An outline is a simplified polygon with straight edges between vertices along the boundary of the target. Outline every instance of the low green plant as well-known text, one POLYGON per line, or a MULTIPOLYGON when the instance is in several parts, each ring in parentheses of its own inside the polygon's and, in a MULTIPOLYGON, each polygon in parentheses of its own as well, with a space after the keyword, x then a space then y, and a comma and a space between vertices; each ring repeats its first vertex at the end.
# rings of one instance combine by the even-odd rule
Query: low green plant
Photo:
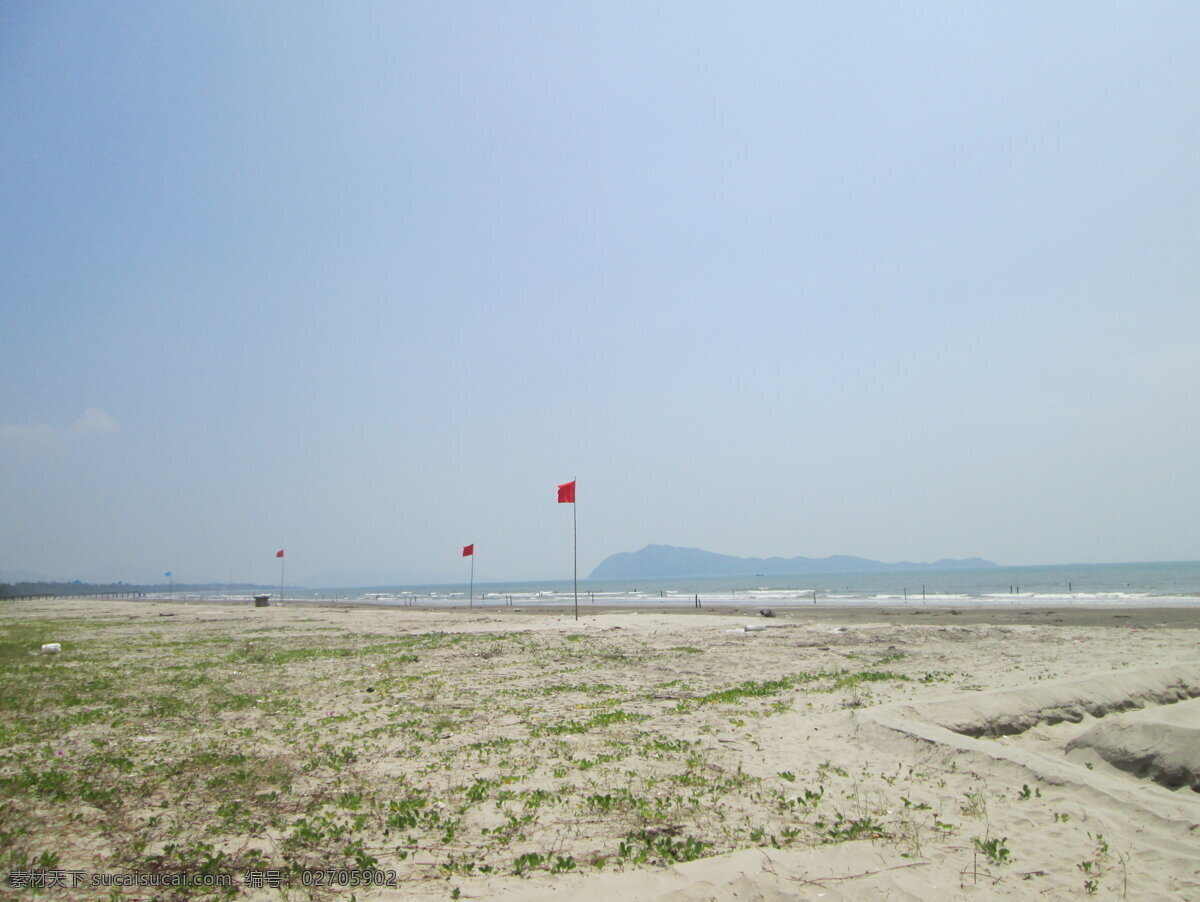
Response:
POLYGON ((618 858, 634 864, 646 863, 665 864, 690 861, 700 857, 709 844, 690 836, 679 838, 674 837, 672 830, 649 831, 644 829, 627 835, 618 846, 618 858))
POLYGON ((516 857, 513 864, 513 873, 518 876, 523 876, 530 870, 540 867, 544 863, 545 858, 542 854, 534 852, 524 853, 516 857))
POLYGON ((966 793, 964 803, 960 808, 961 813, 969 817, 982 817, 987 815, 986 797, 982 791, 966 793))
POLYGON ((823 820, 819 820, 814 824, 823 834, 828 842, 836 843, 859 839, 868 839, 883 838, 889 835, 883 825, 870 816, 848 819, 840 812, 836 812, 834 820, 828 824, 823 820))
MULTIPOLYGON (((1110 858, 1110 846, 1103 834, 1089 834, 1089 836, 1095 843, 1092 857, 1079 862, 1076 866, 1082 873, 1084 877, 1083 887, 1086 894, 1091 895, 1099 891, 1101 878, 1108 868, 1108 862, 1110 858)), ((1123 871, 1125 862, 1121 861, 1123 871)))
POLYGON ((1002 865, 1010 861, 1010 851, 1006 844, 1007 837, 997 838, 984 838, 974 837, 972 841, 976 850, 985 855, 993 864, 1002 865))

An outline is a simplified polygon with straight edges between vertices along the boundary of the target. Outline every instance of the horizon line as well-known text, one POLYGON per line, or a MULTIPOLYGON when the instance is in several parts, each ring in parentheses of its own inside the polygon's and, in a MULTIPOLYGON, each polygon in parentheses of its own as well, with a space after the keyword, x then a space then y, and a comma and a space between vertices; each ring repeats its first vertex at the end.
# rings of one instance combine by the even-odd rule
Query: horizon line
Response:
MULTIPOLYGON (((747 573, 715 574, 690 574, 686 573, 636 576, 587 576, 580 579, 595 582, 628 582, 642 580, 705 579, 775 579, 789 577, 872 576, 890 573, 912 574, 913 570, 892 571, 885 569, 863 571, 817 571, 763 574, 747 573)), ((75 579, 48 579, 20 580, 0 582, 6 585, 62 585, 121 586, 183 590, 188 587, 199 588, 277 588, 279 584, 267 584, 244 581, 231 583, 221 580, 170 582, 99 581, 75 579)), ((1180 564, 1199 564, 1197 559, 1166 560, 1069 562, 1042 564, 1008 564, 990 563, 984 566, 939 569, 931 563, 921 565, 933 572, 952 572, 957 573, 986 570, 1080 567, 1180 564)), ((361 584, 354 583, 317 585, 307 584, 302 580, 287 585, 291 588, 309 590, 334 589, 385 589, 407 587, 416 588, 467 585, 466 581, 447 579, 428 582, 400 582, 361 584)), ((549 578, 476 580, 477 585, 515 585, 571 583, 571 575, 549 578)), ((901 564, 910 562, 875 562, 901 564)))

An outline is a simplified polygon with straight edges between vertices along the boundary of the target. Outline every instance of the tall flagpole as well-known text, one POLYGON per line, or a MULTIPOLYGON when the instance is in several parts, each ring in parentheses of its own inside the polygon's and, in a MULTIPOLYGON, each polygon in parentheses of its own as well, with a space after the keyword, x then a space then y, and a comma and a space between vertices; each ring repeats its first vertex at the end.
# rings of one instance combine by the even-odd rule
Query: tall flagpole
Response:
POLYGON ((280 600, 280 604, 282 604, 284 597, 284 576, 286 561, 286 554, 281 556, 281 577, 280 600))
POLYGON ((574 609, 575 619, 578 620, 578 560, 577 525, 576 496, 576 480, 574 479, 569 482, 558 485, 558 503, 568 503, 572 505, 573 536, 573 568, 574 590, 574 609))
POLYGON ((472 547, 471 562, 470 593, 469 598, 469 607, 473 607, 473 582, 474 560, 474 551, 472 547))
MULTIPOLYGON (((573 500, 572 506, 573 514, 573 543, 574 573, 574 606, 575 620, 578 620, 578 578, 577 555, 577 503, 573 500)), ((577 481, 573 478, 573 482, 577 481)))

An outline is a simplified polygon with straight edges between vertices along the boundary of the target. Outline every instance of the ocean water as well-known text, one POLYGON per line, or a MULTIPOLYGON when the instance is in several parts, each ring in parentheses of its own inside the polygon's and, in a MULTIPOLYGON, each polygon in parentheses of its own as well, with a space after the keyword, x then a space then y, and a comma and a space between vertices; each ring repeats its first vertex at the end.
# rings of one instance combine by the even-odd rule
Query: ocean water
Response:
MULTIPOLYGON (((814 604, 834 605, 916 604, 961 606, 975 604, 1050 605, 1176 606, 1200 604, 1200 562, 1177 562, 1058 565, 836 574, 622 580, 579 580, 579 604, 690 606, 697 594, 705 606, 729 605, 782 606, 814 604)), ((465 606, 469 603, 467 583, 456 585, 375 587, 371 588, 306 589, 286 587, 287 598, 358 603, 435 606, 465 606)), ((488 583, 475 582, 473 602, 476 607, 558 605, 574 603, 573 584, 569 581, 488 583)))

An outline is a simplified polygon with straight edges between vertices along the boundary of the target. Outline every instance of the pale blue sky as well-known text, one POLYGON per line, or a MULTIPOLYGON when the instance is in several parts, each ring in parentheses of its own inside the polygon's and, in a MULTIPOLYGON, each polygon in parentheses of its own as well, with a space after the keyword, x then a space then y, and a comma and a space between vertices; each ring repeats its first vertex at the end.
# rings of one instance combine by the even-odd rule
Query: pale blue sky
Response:
POLYGON ((477 580, 570 577, 570 508, 554 504, 554 485, 578 476, 581 571, 615 552, 662 542, 748 556, 854 554, 886 560, 984 556, 1007 564, 1200 558, 1200 294, 1200 8, 1194 4, 567 4, 3 3, 0 16, 0 567, 64 578, 147 580, 171 569, 179 581, 277 579, 274 550, 287 544, 290 582, 338 569, 465 577, 460 545, 477 543, 477 580))

